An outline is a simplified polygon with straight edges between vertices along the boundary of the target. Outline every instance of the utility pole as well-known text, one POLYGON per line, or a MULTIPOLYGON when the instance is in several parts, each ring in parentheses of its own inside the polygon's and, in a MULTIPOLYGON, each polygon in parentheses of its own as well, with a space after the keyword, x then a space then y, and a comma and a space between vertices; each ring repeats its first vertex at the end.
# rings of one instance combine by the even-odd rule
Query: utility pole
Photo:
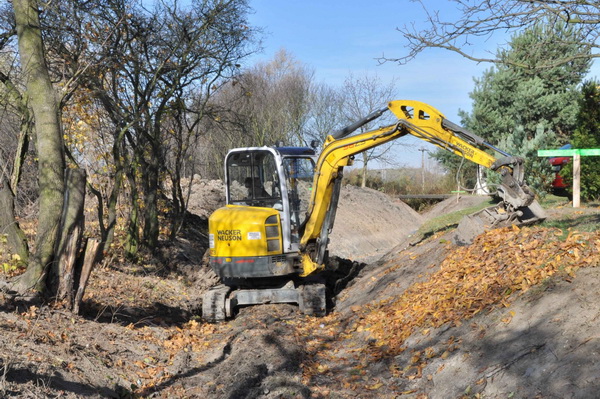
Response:
POLYGON ((424 155, 427 150, 427 149, 422 147, 418 150, 422 153, 421 171, 422 177, 422 192, 424 195, 425 191, 425 160, 424 155))

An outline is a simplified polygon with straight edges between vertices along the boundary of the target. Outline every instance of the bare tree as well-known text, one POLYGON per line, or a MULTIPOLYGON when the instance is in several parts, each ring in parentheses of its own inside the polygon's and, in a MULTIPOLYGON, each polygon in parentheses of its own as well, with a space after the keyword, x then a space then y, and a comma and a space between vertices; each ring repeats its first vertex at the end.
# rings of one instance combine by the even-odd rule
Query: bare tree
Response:
POLYGON ((346 121, 343 114, 343 97, 340 89, 332 87, 323 83, 313 85, 310 94, 310 109, 306 125, 304 131, 304 142, 310 142, 314 140, 319 142, 323 142, 326 136, 342 126, 346 121))
MULTIPOLYGON (((157 203, 161 190, 162 177, 167 167, 168 132, 182 126, 185 134, 193 130, 193 119, 203 117, 202 109, 212 94, 236 69, 235 63, 249 53, 245 45, 251 41, 253 33, 246 22, 247 0, 194 0, 183 9, 177 1, 156 2, 156 8, 147 11, 144 3, 133 0, 96 0, 81 2, 42 2, 35 0, 15 0, 8 6, 0 6, 0 47, 11 41, 18 44, 19 59, 25 86, 11 91, 16 85, 6 74, 0 74, 1 88, 14 99, 22 98, 20 115, 26 116, 28 106, 32 111, 39 169, 39 222, 34 253, 30 257, 27 271, 19 280, 19 292, 32 288, 39 292, 48 287, 49 265, 56 264, 62 248, 70 246, 63 230, 68 222, 65 218, 65 151, 68 146, 70 162, 84 166, 92 159, 86 148, 75 143, 76 129, 64 133, 68 140, 65 146, 61 119, 63 109, 72 114, 66 118, 89 124, 90 110, 96 109, 104 121, 95 125, 113 134, 101 135, 108 183, 115 188, 109 196, 109 207, 115 205, 125 178, 130 180, 131 207, 130 226, 138 234, 140 229, 148 247, 154 247, 158 236, 158 216, 157 203), (194 110, 190 111, 191 97, 195 97, 194 110), (186 122, 178 126, 177 120, 186 122)), ((8 174, 9 164, 4 153, 2 188, 12 187, 8 174)), ((114 226, 109 215, 107 228, 102 224, 103 216, 100 212, 102 236, 106 239, 114 226)), ((180 160, 185 157, 185 148, 173 158, 180 160)), ((90 185, 100 200, 103 194, 90 185)), ((83 193, 82 185, 77 183, 77 193, 83 193)))
MULTIPOLYGON (((64 73, 85 89, 94 100, 93 106, 100 105, 113 133, 106 142, 112 154, 113 188, 108 199, 108 219, 105 244, 106 249, 114 228, 116 200, 127 186, 129 200, 127 253, 135 256, 141 244, 155 249, 159 235, 158 214, 158 201, 162 193, 163 178, 168 172, 174 185, 180 185, 181 164, 186 157, 190 138, 197 134, 197 123, 205 114, 205 107, 209 98, 236 70, 236 64, 255 50, 251 47, 254 31, 248 25, 246 19, 248 8, 246 0, 195 0, 185 6, 176 1, 155 2, 153 8, 146 8, 146 4, 131 0, 105 0, 85 3, 86 9, 66 8, 60 15, 69 15, 73 21, 66 35, 59 32, 52 36, 56 70, 64 73), (81 66, 69 70, 72 65, 81 66)), ((177 219, 183 214, 181 191, 178 187, 174 190, 177 219)))
POLYGON ((221 162, 228 149, 233 147, 274 145, 281 144, 307 146, 305 132, 311 109, 313 72, 286 51, 281 49, 270 62, 262 62, 242 72, 224 86, 211 102, 213 117, 206 120, 203 127, 208 133, 206 140, 210 142, 211 153, 214 158, 212 164, 217 165, 217 169, 212 171, 214 175, 221 176, 221 162))
POLYGON ((244 102, 241 112, 249 117, 253 145, 274 145, 278 142, 282 142, 288 145, 304 145, 302 133, 307 116, 309 107, 309 94, 313 76, 313 72, 294 58, 291 54, 284 50, 280 50, 270 62, 258 64, 242 75, 237 80, 242 91, 244 102))
POLYGON ((13 0, 13 6, 17 31, 20 62, 26 85, 27 96, 34 115, 39 167, 40 207, 35 252, 31 258, 26 273, 19 279, 19 291, 23 292, 32 288, 42 292, 45 288, 45 274, 56 253, 63 202, 65 161, 62 131, 59 116, 59 109, 55 91, 51 81, 46 62, 39 17, 39 3, 35 0, 13 0))
MULTIPOLYGON (((553 67, 585 58, 600 58, 600 3, 596 1, 582 0, 488 0, 484 1, 448 0, 455 5, 461 15, 454 21, 443 20, 439 11, 429 8, 424 0, 417 0, 422 6, 427 16, 428 26, 420 31, 414 24, 398 29, 408 41, 409 54, 393 58, 383 57, 381 61, 393 61, 403 64, 415 58, 417 54, 428 48, 441 48, 455 52, 468 59, 479 62, 508 62, 517 67, 530 67, 526 65, 521 65, 512 60, 503 60, 491 53, 477 54, 471 52, 476 41, 488 39, 496 32, 507 33, 515 33, 527 27, 531 27, 541 21, 546 21, 550 24, 566 24, 574 28, 578 33, 577 37, 565 37, 564 45, 572 44, 579 46, 583 44, 587 47, 586 51, 575 54, 568 54, 548 61, 544 64, 534 66, 541 69, 553 67)), ((539 45, 543 48, 544 44, 542 41, 539 45)))
MULTIPOLYGON (((345 80, 342 91, 343 99, 343 112, 348 123, 352 123, 377 110, 382 108, 389 101, 393 99, 395 91, 394 81, 387 84, 382 83, 380 78, 376 75, 365 75, 361 77, 356 77, 351 74, 345 80)), ((362 153, 362 158, 363 164, 361 178, 361 186, 365 188, 367 178, 368 164, 375 160, 386 162, 392 161, 387 156, 393 144, 386 145, 377 147, 362 153)), ((361 133, 368 131, 373 129, 374 121, 365 125, 360 128, 361 133)), ((381 123, 381 120, 376 120, 377 123, 381 123)))

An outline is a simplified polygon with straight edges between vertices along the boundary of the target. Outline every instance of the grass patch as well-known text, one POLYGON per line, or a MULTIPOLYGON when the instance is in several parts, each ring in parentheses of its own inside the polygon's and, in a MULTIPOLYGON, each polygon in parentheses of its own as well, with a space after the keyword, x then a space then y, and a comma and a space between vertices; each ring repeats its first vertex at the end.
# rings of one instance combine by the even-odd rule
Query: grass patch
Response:
POLYGON ((570 205, 570 201, 568 197, 564 196, 559 196, 552 194, 546 194, 543 198, 539 198, 538 201, 543 208, 553 208, 570 205))
MULTIPOLYGON (((546 209, 555 208, 559 209, 563 207, 564 215, 555 217, 551 220, 544 221, 542 225, 546 227, 552 227, 562 229, 567 236, 569 230, 574 230, 582 232, 592 232, 600 230, 600 214, 596 213, 588 213, 589 210, 572 208, 572 204, 570 200, 563 196, 547 195, 544 199, 540 200, 540 204, 546 209)), ((582 205, 586 208, 598 208, 598 203, 587 203, 582 205)))
POLYGON ((580 215, 574 214, 576 215, 566 215, 562 218, 551 220, 546 220, 542 226, 558 228, 564 231, 575 230, 582 232, 592 232, 600 230, 600 214, 588 214, 580 215))
POLYGON ((418 242, 431 236, 441 231, 447 230, 456 227, 462 218, 467 215, 477 212, 485 208, 495 205, 495 201, 490 199, 489 201, 484 201, 477 205, 457 211, 442 215, 431 219, 425 222, 414 235, 414 239, 413 242, 418 242))
MULTIPOLYGON (((464 216, 477 212, 487 207, 494 206, 497 202, 492 199, 479 204, 459 211, 448 213, 426 221, 417 231, 413 236, 412 243, 417 243, 439 232, 455 228, 464 216)), ((591 213, 587 214, 575 211, 571 213, 567 213, 562 217, 544 221, 541 225, 545 227, 554 227, 565 231, 565 238, 569 230, 576 230, 582 232, 592 232, 600 230, 600 213, 591 213)), ((548 194, 543 199, 537 200, 544 209, 568 207, 572 206, 568 198, 563 196, 559 196, 548 194)), ((589 206, 596 206, 599 204, 586 204, 589 206)))

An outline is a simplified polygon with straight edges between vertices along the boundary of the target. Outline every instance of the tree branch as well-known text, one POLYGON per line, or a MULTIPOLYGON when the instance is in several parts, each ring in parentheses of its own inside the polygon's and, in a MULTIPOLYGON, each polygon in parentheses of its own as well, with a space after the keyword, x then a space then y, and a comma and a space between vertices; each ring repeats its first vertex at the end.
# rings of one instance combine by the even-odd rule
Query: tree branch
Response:
MULTIPOLYGON (((471 47, 476 39, 489 38, 495 33, 514 33, 544 21, 553 26, 562 23, 566 23, 578 32, 582 41, 572 41, 574 45, 586 47, 590 50, 586 57, 591 59, 600 57, 600 3, 594 1, 578 0, 552 0, 548 1, 538 0, 488 0, 480 2, 472 2, 468 0, 452 0, 461 14, 457 21, 445 21, 440 18, 439 12, 427 8, 422 0, 418 0, 427 16, 427 28, 419 30, 414 24, 397 29, 407 40, 408 53, 399 57, 379 57, 379 62, 389 61, 406 64, 427 48, 442 48, 456 53, 467 59, 477 62, 503 63, 499 56, 493 57, 470 53, 467 49, 471 47)), ((552 67, 564 64, 572 61, 571 57, 559 58, 553 62, 552 67)))

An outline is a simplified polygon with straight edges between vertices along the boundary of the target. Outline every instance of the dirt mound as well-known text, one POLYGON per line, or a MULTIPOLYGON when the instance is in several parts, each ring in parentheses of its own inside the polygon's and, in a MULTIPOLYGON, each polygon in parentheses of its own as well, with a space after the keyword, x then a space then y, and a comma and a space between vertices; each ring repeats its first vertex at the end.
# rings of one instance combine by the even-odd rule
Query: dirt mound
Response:
MULTIPOLYGON (((451 232, 447 232, 433 240, 423 241, 416 245, 407 247, 399 245, 382 257, 378 262, 366 266, 356 280, 337 298, 336 311, 345 314, 354 306, 363 306, 375 300, 384 300, 399 294, 412 284, 426 278, 428 273, 439 265, 451 248, 450 242, 451 232)), ((408 243, 409 239, 403 242, 408 243)))
POLYGON ((446 199, 438 203, 432 207, 422 215, 424 220, 432 219, 443 215, 475 206, 491 199, 487 196, 462 195, 460 196, 454 196, 446 199))
POLYGON ((361 188, 347 185, 341 191, 334 227, 330 236, 331 240, 329 248, 330 254, 356 261, 367 262, 375 261, 419 228, 423 221, 422 216, 400 200, 396 200, 385 194, 368 188, 361 188))
POLYGON ((426 347, 446 342, 452 337, 460 337, 460 349, 446 358, 431 363, 422 373, 433 375, 431 383, 418 382, 419 390, 428 390, 430 399, 458 397, 465 392, 487 398, 503 398, 507 397, 524 398, 598 398, 599 386, 597 378, 600 368, 595 359, 600 347, 597 334, 599 312, 595 305, 600 284, 597 268, 580 270, 575 279, 553 279, 537 289, 521 297, 507 309, 497 309, 488 314, 478 316, 469 323, 432 331, 429 337, 414 340, 410 346, 426 347))
MULTIPOLYGON (((539 261, 546 267, 550 261, 562 262, 557 272, 526 291, 500 290, 502 302, 475 312, 474 318, 442 323, 440 327, 429 323, 403 337, 400 344, 392 345, 371 335, 376 327, 393 335, 417 317, 436 317, 444 311, 441 304, 447 301, 454 304, 451 315, 461 315, 460 301, 468 305, 484 299, 457 287, 469 287, 448 280, 446 295, 436 290, 431 296, 440 306, 411 314, 397 309, 389 313, 403 322, 395 325, 387 317, 376 317, 376 325, 364 326, 362 322, 366 314, 394 307, 391 298, 397 298, 419 282, 429 282, 433 274, 447 272, 443 264, 458 249, 449 240, 450 232, 432 237, 411 250, 388 254, 380 263, 380 267, 362 276, 340 296, 336 309, 338 316, 324 327, 336 330, 342 324, 344 332, 330 333, 351 338, 328 344, 327 349, 313 352, 314 360, 325 372, 315 373, 313 381, 337 393, 342 397, 391 397, 399 393, 414 398, 508 398, 589 398, 596 397, 600 384, 592 375, 600 371, 594 355, 600 350, 597 334, 599 312, 596 306, 600 281, 598 277, 599 241, 586 239, 572 231, 567 237, 557 238, 558 231, 537 227, 510 231, 511 237, 505 232, 475 243, 468 252, 473 255, 467 258, 453 257, 459 281, 469 282, 469 266, 484 261, 484 254, 491 252, 490 243, 508 240, 508 244, 495 247, 498 275, 511 275, 510 271, 504 269, 509 261, 514 267, 539 261), (552 240, 565 251, 544 252, 541 248, 550 241, 543 234, 552 236, 552 240), (576 273, 570 262, 582 267, 576 273), (586 255, 578 255, 583 249, 587 250, 586 255), (349 375, 339 383, 341 375, 349 375)), ((585 212, 569 210, 576 221, 598 223, 600 214, 596 208, 596 218, 578 216, 585 212)), ((483 273, 485 283, 476 285, 485 292, 495 273, 483 273)), ((431 292, 413 290, 412 303, 417 303, 431 292)), ((544 273, 536 266, 521 283, 527 288, 536 272, 544 273)))
MULTIPOLYGON (((215 210, 225 205, 225 188, 224 183, 220 180, 212 180, 202 179, 198 176, 195 176, 192 181, 188 206, 188 210, 192 213, 207 218, 215 210)), ((188 186, 190 182, 188 180, 183 182, 184 187, 188 186)))

